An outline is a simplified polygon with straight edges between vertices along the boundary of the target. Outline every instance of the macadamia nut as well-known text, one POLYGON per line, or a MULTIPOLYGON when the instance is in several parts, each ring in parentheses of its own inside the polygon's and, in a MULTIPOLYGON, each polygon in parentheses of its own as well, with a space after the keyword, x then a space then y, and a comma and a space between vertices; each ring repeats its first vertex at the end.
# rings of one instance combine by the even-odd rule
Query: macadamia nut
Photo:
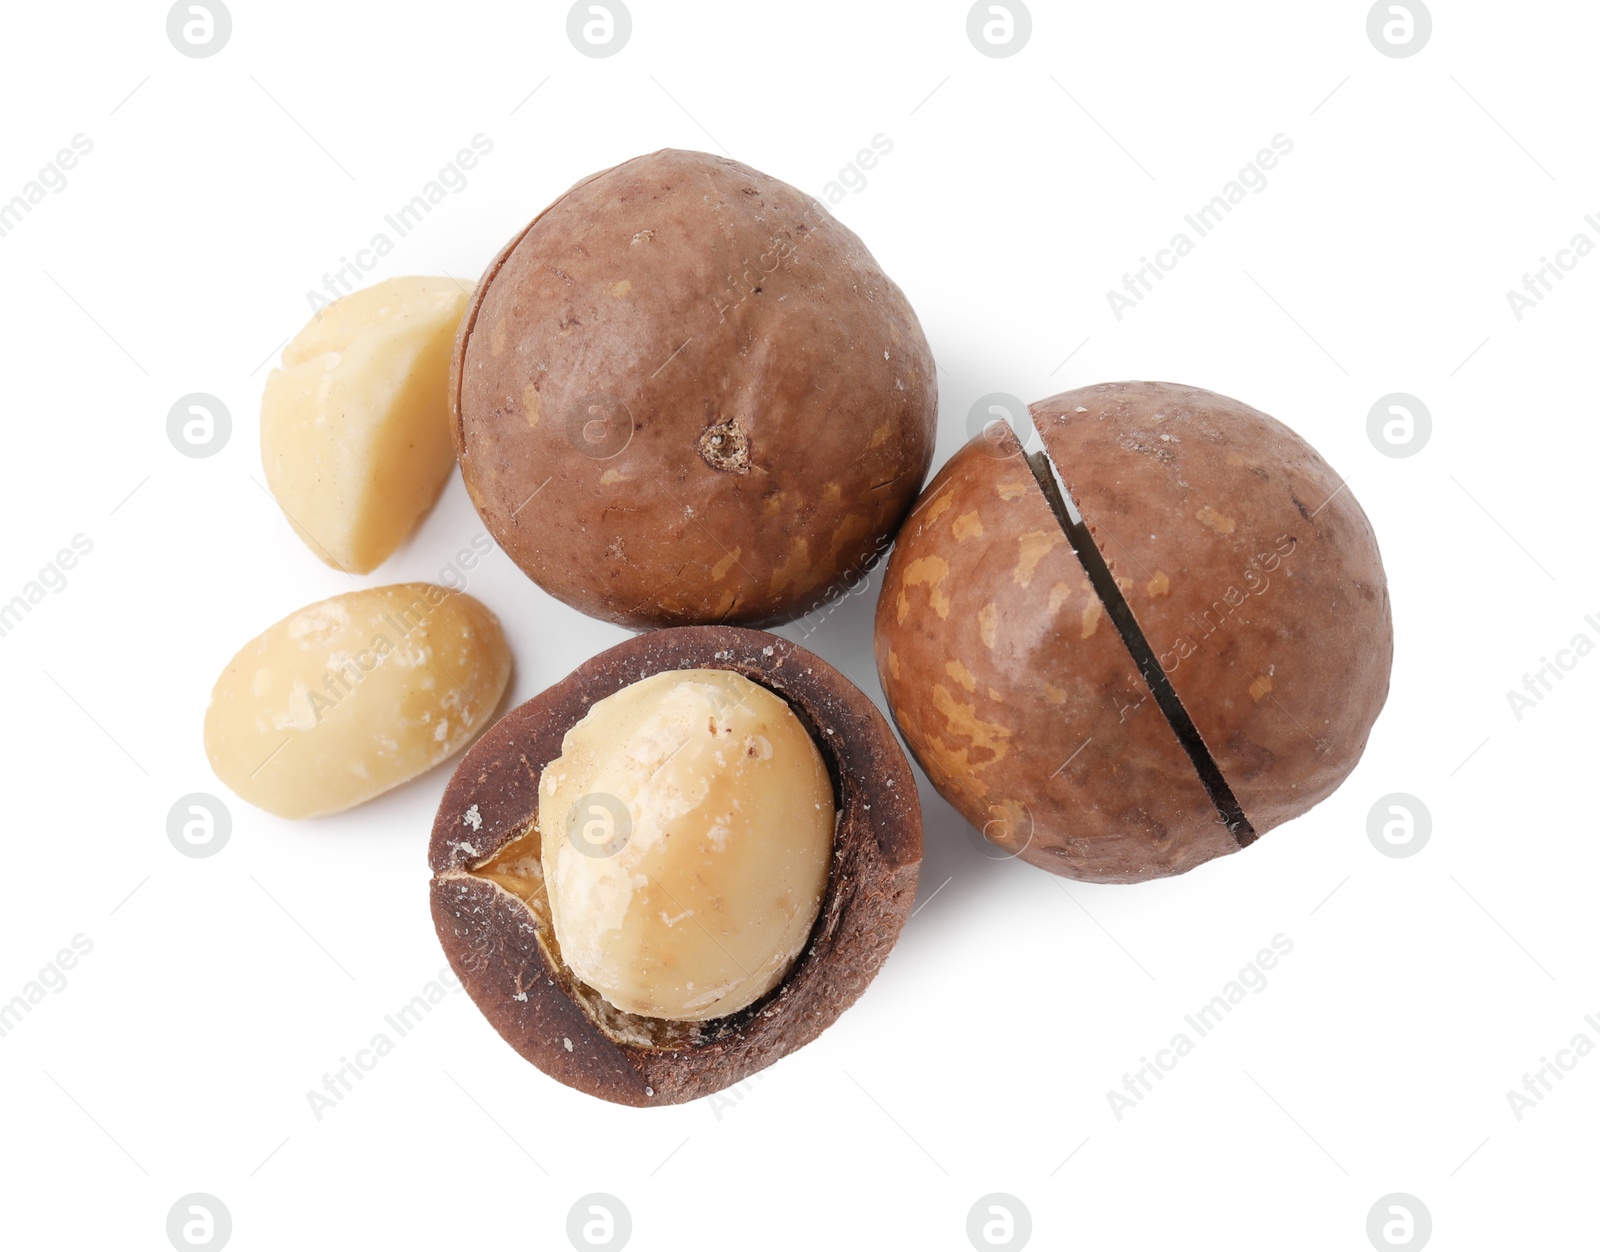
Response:
POLYGON ((1003 424, 975 438, 940 471, 900 534, 885 574, 875 627, 878 666, 886 697, 908 745, 939 792, 998 848, 1056 873, 1088 881, 1133 882, 1179 873, 1242 848, 1328 797, 1356 767, 1388 693, 1393 631, 1385 572, 1374 531, 1342 477, 1294 430, 1237 400, 1177 383, 1125 382, 1080 388, 1030 406, 1044 451, 1029 455, 1003 424))
POLYGON ((375 568, 398 547, 435 501, 455 462, 449 425, 448 383, 452 343, 468 297, 448 278, 405 277, 391 279, 341 299, 319 313, 284 349, 281 367, 269 375, 262 401, 261 452, 268 485, 296 532, 318 557, 333 567, 361 574, 375 568))
POLYGON ((562 752, 542 772, 539 794, 541 856, 556 937, 569 968, 617 1008, 648 1017, 700 1022, 735 1012, 769 992, 786 976, 808 939, 827 883, 836 817, 832 785, 813 738, 783 699, 741 675, 725 670, 693 669, 652 675, 601 700, 563 738, 562 752))
POLYGON ((509 678, 510 654, 497 618, 473 597, 430 584, 413 583, 360 590, 310 605, 275 624, 240 650, 217 680, 205 718, 204 743, 215 774, 241 798, 281 817, 302 818, 337 812, 366 801, 426 771, 464 747, 489 720, 509 678))
MULTIPOLYGON (((650 630, 605 650, 495 722, 458 762, 436 812, 429 848, 431 909, 439 940, 463 986, 487 1021, 517 1053, 564 1085, 631 1107, 676 1104, 732 1087, 812 1042, 864 994, 889 957, 914 904, 923 843, 918 788, 904 751, 875 703, 824 659, 775 634, 723 625, 650 630), (566 959, 588 942, 564 905, 592 884, 595 907, 578 916, 601 917, 600 890, 625 892, 628 908, 597 946, 629 984, 648 983, 652 969, 620 964, 656 953, 664 965, 647 1002, 585 982, 566 959), (739 1009, 756 987, 735 988, 720 1004, 688 1003, 693 992, 761 970, 766 953, 793 952, 800 951, 777 985, 739 1009), (645 780, 652 755, 663 765, 629 813, 614 780, 581 796, 603 766, 645 780), (737 928, 780 897, 785 932, 749 940, 737 928), (670 994, 706 1020, 675 1020, 623 1010, 606 993, 656 1014, 674 1008, 655 993, 681 973, 670 994), (683 813, 661 826, 652 849, 634 820, 644 808, 683 813), (663 886, 698 911, 645 912, 652 886, 663 886), (806 784, 802 732, 808 732, 827 776, 806 784), (624 882, 587 872, 608 853, 630 875, 624 882), (573 797, 561 816, 540 782, 550 768, 556 789, 573 797), (693 761, 689 786, 671 808, 667 787, 693 761), (826 860, 820 905, 802 905, 822 861, 826 860), (715 935, 721 947, 687 945, 689 932, 715 935), (832 823, 826 837, 809 823, 819 810, 832 823), (559 850, 543 856, 550 841, 565 841, 573 863, 559 850), (552 895, 561 903, 561 939, 552 918, 552 895), (719 832, 719 808, 739 816, 719 832), (757 754, 736 755, 748 734, 757 754), (811 844, 785 862, 781 850, 811 844), (681 700, 676 727, 665 713, 681 700), (669 698, 683 682, 699 689, 669 698), (772 745, 770 760, 754 735, 772 745)), ((586 974, 606 986, 605 965, 586 974)))
POLYGON ((488 267, 462 324, 453 377, 454 432, 465 487, 497 544, 542 589, 589 615, 636 627, 783 622, 820 607, 864 577, 888 547, 931 464, 937 424, 936 366, 914 310, 859 238, 810 197, 771 176, 719 156, 666 149, 583 179, 538 216, 488 267))

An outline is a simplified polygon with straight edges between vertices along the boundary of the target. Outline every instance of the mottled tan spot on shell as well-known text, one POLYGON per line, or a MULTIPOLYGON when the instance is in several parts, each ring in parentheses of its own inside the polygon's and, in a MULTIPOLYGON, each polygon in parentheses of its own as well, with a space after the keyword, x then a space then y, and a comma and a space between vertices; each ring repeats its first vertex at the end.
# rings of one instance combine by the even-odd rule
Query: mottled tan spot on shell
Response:
POLYGON ((927 506, 921 519, 925 525, 931 525, 939 519, 953 504, 953 495, 946 493, 927 506))
POLYGON ((999 703, 1004 700, 1003 694, 997 688, 989 687, 987 693, 990 699, 999 703))
POLYGON ((507 333, 504 322, 502 321, 497 323, 491 328, 490 339, 491 356, 497 357, 503 354, 507 344, 507 333))
POLYGON ((1250 685, 1248 689, 1253 699, 1257 703, 1272 691, 1273 685, 1270 677, 1263 675, 1257 677, 1250 685))
POLYGON ((713 565, 711 571, 713 581, 720 581, 735 564, 742 553, 742 547, 735 547, 713 565))
POLYGON ((1167 595, 1170 590, 1170 580, 1165 572, 1158 570, 1146 585, 1146 592, 1152 597, 1167 595))
POLYGON ((829 553, 834 556, 848 548, 858 546, 870 529, 870 520, 864 515, 852 513, 846 516, 835 530, 830 542, 829 553))
POLYGON ((1065 703, 1067 696, 1065 689, 1045 682, 1043 689, 1047 701, 1054 705, 1061 705, 1065 703))
POLYGON ((625 297, 631 290, 631 281, 627 280, 619 280, 611 285, 609 289, 610 295, 614 297, 625 297))
POLYGON ((827 484, 823 490, 821 499, 824 504, 837 504, 842 497, 842 489, 840 484, 835 481, 827 484))
POLYGON ((995 603, 989 602, 979 611, 978 620, 980 631, 980 636, 986 648, 993 650, 997 639, 998 617, 998 611, 995 603))
POLYGON ((951 660, 945 664, 945 670, 948 675, 963 686, 969 693, 976 689, 976 677, 965 665, 958 660, 951 660))
POLYGON ((920 732, 924 743, 923 755, 928 775, 942 794, 953 794, 957 798, 969 797, 981 801, 988 793, 988 784, 975 773, 968 748, 954 749, 937 734, 928 729, 920 732))
POLYGON ((763 507, 763 516, 767 519, 773 518, 781 511, 786 493, 779 491, 767 498, 763 507))
POLYGON ((1018 538, 1018 560, 1013 572, 1014 579, 1021 586, 1029 586, 1036 566, 1046 553, 1065 539, 1061 532, 1031 531, 1018 538))
POLYGON ((899 680, 901 676, 901 668, 899 659, 897 653, 891 648, 888 654, 888 665, 891 676, 896 680, 899 680))
POLYGON ((1231 451, 1227 454, 1226 463, 1231 466, 1238 467, 1250 467, 1256 464, 1236 451, 1231 451))
POLYGON ((1198 510, 1195 515, 1197 519, 1221 534, 1231 534, 1235 528, 1235 523, 1233 519, 1219 513, 1208 505, 1198 510))
POLYGON ((781 566, 774 570, 771 581, 771 590, 776 591, 782 590, 799 579, 806 573, 810 563, 809 542, 805 536, 795 536, 791 543, 789 554, 781 566))
POLYGON ((1080 638, 1089 639, 1097 629, 1104 610, 1101 602, 1096 598, 1088 602, 1083 611, 1080 638))
POLYGON ((885 422, 875 429, 869 443, 869 449, 874 449, 882 445, 889 437, 892 432, 891 423, 885 422))
POLYGON ((1072 592, 1070 585, 1064 582, 1057 582, 1052 586, 1048 600, 1048 612, 1053 616, 1070 596, 1072 592))
POLYGON ((618 469, 607 469, 602 475, 600 482, 603 485, 609 485, 623 481, 623 475, 618 469))
POLYGON ((980 537, 984 534, 984 530, 981 519, 976 511, 969 511, 956 518, 952 525, 952 533, 958 541, 973 537, 980 537))
POLYGON ((534 384, 530 384, 524 388, 523 396, 526 418, 530 427, 535 428, 539 425, 542 415, 542 411, 537 390, 534 384))
MULTIPOLYGON (((902 577, 902 587, 926 586, 929 591, 930 605, 941 619, 948 618, 951 604, 941 585, 949 572, 949 563, 942 558, 929 556, 912 561, 906 568, 902 577)), ((907 605, 902 592, 899 619, 903 622, 907 605)))
POLYGON ((1012 732, 1000 724, 985 721, 978 717, 975 705, 960 703, 944 685, 940 684, 933 689, 933 706, 945 719, 946 730, 954 737, 970 741, 973 751, 989 753, 988 759, 972 760, 965 750, 960 755, 971 770, 980 769, 999 761, 1009 753, 1012 732))
POLYGON ((998 484, 996 490, 1001 499, 1008 501, 1014 501, 1026 495, 1029 488, 1025 481, 1016 479, 1003 481, 998 484))

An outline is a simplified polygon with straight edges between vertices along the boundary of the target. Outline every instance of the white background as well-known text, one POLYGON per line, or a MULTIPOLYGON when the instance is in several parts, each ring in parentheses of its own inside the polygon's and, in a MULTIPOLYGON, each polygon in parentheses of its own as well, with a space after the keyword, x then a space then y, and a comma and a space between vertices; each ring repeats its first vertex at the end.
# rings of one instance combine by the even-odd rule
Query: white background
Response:
MULTIPOLYGON (((0 245, 5 383, 0 600, 20 592, 76 533, 94 549, 1 644, 8 881, 0 928, 0 1002, 19 992, 79 933, 94 949, 0 1044, 0 1215, 7 1247, 163 1249, 173 1201, 205 1191, 232 1212, 232 1248, 565 1247, 568 1209, 590 1191, 616 1196, 633 1216, 632 1247, 967 1248, 966 1214, 980 1195, 1004 1191, 1031 1212, 1034 1247, 1367 1249, 1367 1212, 1391 1191, 1425 1202, 1438 1249, 1592 1247, 1600 1057, 1587 1057, 1518 1121, 1506 1094, 1580 1032, 1600 1044, 1593 780, 1600 657, 1588 657, 1519 722, 1505 696, 1600 613, 1592 512, 1600 256, 1588 258, 1519 323, 1505 295, 1600 212, 1591 64, 1600 21, 1595 5, 1434 3, 1432 41, 1407 60, 1374 51, 1363 3, 1043 4, 1017 56, 979 56, 961 3, 634 4, 632 41, 609 60, 578 55, 558 3, 326 4, 232 0, 232 40, 210 59, 181 57, 166 38, 164 4, 8 5, 0 89, 0 201, 16 193, 79 132, 94 150, 0 245), (238 646, 297 606, 359 586, 437 577, 481 528, 457 478, 407 547, 366 579, 327 570, 304 549, 261 486, 256 414, 269 360, 307 318, 311 291, 479 132, 494 151, 369 278, 446 272, 469 285, 503 241, 580 176, 663 145, 722 151, 818 195, 881 132, 894 148, 836 210, 909 294, 940 363, 940 462, 964 440, 968 406, 993 390, 1035 398, 1122 377, 1179 380, 1237 396, 1297 427, 1349 481, 1380 535, 1396 616, 1393 688, 1363 761, 1336 796, 1243 854, 1137 888, 1081 885, 979 855, 955 813, 927 789, 922 906, 875 985, 823 1038, 725 1099, 645 1112, 609 1106, 549 1081, 505 1046, 463 994, 453 995, 320 1122, 305 1097, 445 966, 427 911, 425 841, 450 765, 346 816, 294 825, 249 808, 210 775, 199 732, 211 682, 238 646), (1280 132, 1294 151, 1137 309, 1116 320, 1105 295, 1280 132), (1246 1002, 1120 1121, 1106 1095, 1280 933, 1294 948, 1246 1002), (207 460, 179 456, 165 434, 167 409, 188 392, 214 393, 233 413, 232 440, 207 460), (1432 441, 1408 460, 1381 456, 1365 434, 1368 409, 1388 392, 1412 392, 1433 412, 1432 441), (1410 792, 1432 813, 1432 841, 1406 860, 1381 855, 1367 837, 1368 809, 1389 792, 1410 792), (209 860, 180 856, 165 834, 169 807, 197 790, 224 799, 232 840, 209 860)), ((468 581, 509 628, 520 702, 625 635, 548 599, 497 552, 468 581)), ((881 700, 870 660, 871 595, 861 595, 805 640, 881 700)))

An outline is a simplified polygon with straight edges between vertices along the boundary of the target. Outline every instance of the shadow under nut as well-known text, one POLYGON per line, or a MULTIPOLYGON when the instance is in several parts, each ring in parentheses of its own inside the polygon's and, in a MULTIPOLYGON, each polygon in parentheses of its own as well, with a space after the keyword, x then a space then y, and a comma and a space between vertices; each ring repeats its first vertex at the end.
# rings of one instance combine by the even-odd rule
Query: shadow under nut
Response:
POLYGON ((773 635, 732 627, 690 627, 647 633, 602 653, 495 724, 462 761, 445 792, 430 842, 432 912, 441 943, 458 976, 490 1023, 523 1057, 568 1086, 616 1103, 644 1106, 684 1102, 733 1085, 812 1040, 860 996, 893 946, 913 904, 921 855, 921 823, 914 779, 891 730, 865 695, 814 654, 773 635), (818 743, 841 811, 827 885, 810 939, 790 973, 773 992, 736 1014, 701 1024, 671 1023, 659 1045, 617 1039, 650 1019, 624 1020, 566 970, 546 921, 504 887, 470 873, 531 827, 537 816, 539 777, 545 765, 560 754, 563 735, 598 701, 654 673, 692 668, 726 668, 784 697, 818 743))

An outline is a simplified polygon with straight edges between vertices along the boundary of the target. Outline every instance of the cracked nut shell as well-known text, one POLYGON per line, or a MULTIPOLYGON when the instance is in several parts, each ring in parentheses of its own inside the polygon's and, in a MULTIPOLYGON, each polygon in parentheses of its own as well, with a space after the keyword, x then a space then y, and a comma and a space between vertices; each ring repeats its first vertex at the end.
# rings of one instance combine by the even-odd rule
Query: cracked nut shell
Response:
POLYGON ((716 622, 771 626, 814 607, 852 567, 864 573, 884 550, 921 486, 933 453, 937 406, 934 362, 912 307, 857 237, 810 197, 745 165, 701 153, 665 149, 580 181, 541 214, 487 267, 456 337, 451 389, 456 448, 467 490, 496 541, 545 591, 588 614, 638 628, 716 622))
POLYGON ((437 933, 454 970, 492 1026, 525 1058, 567 1086, 621 1104, 645 1106, 684 1102, 733 1085, 812 1040, 860 996, 893 946, 913 904, 923 842, 915 778, 887 723, 864 693, 814 654, 777 636, 742 628, 707 626, 648 632, 601 653, 494 725, 465 757, 448 785, 434 825, 430 848, 432 909, 437 933), (563 736, 595 703, 654 673, 706 667, 734 671, 784 698, 818 745, 832 784, 839 814, 826 890, 810 938, 792 969, 774 991, 733 1015, 705 1022, 666 1021, 623 1013, 577 980, 561 959, 540 877, 537 821, 540 773, 561 752, 563 736))
POLYGON ((1230 834, 1218 800, 1157 700, 1011 432, 981 434, 940 471, 912 511, 889 562, 876 617, 876 658, 887 698, 905 741, 942 796, 1000 847, 1053 872, 1089 881, 1130 882, 1185 872, 1308 810, 1338 787, 1359 760, 1388 690, 1393 633, 1386 580, 1373 528, 1341 479, 1296 432, 1240 402, 1196 388, 1164 383, 1119 383, 1068 392, 1031 406, 1039 436, 1143 639, 1249 825, 1230 834))

